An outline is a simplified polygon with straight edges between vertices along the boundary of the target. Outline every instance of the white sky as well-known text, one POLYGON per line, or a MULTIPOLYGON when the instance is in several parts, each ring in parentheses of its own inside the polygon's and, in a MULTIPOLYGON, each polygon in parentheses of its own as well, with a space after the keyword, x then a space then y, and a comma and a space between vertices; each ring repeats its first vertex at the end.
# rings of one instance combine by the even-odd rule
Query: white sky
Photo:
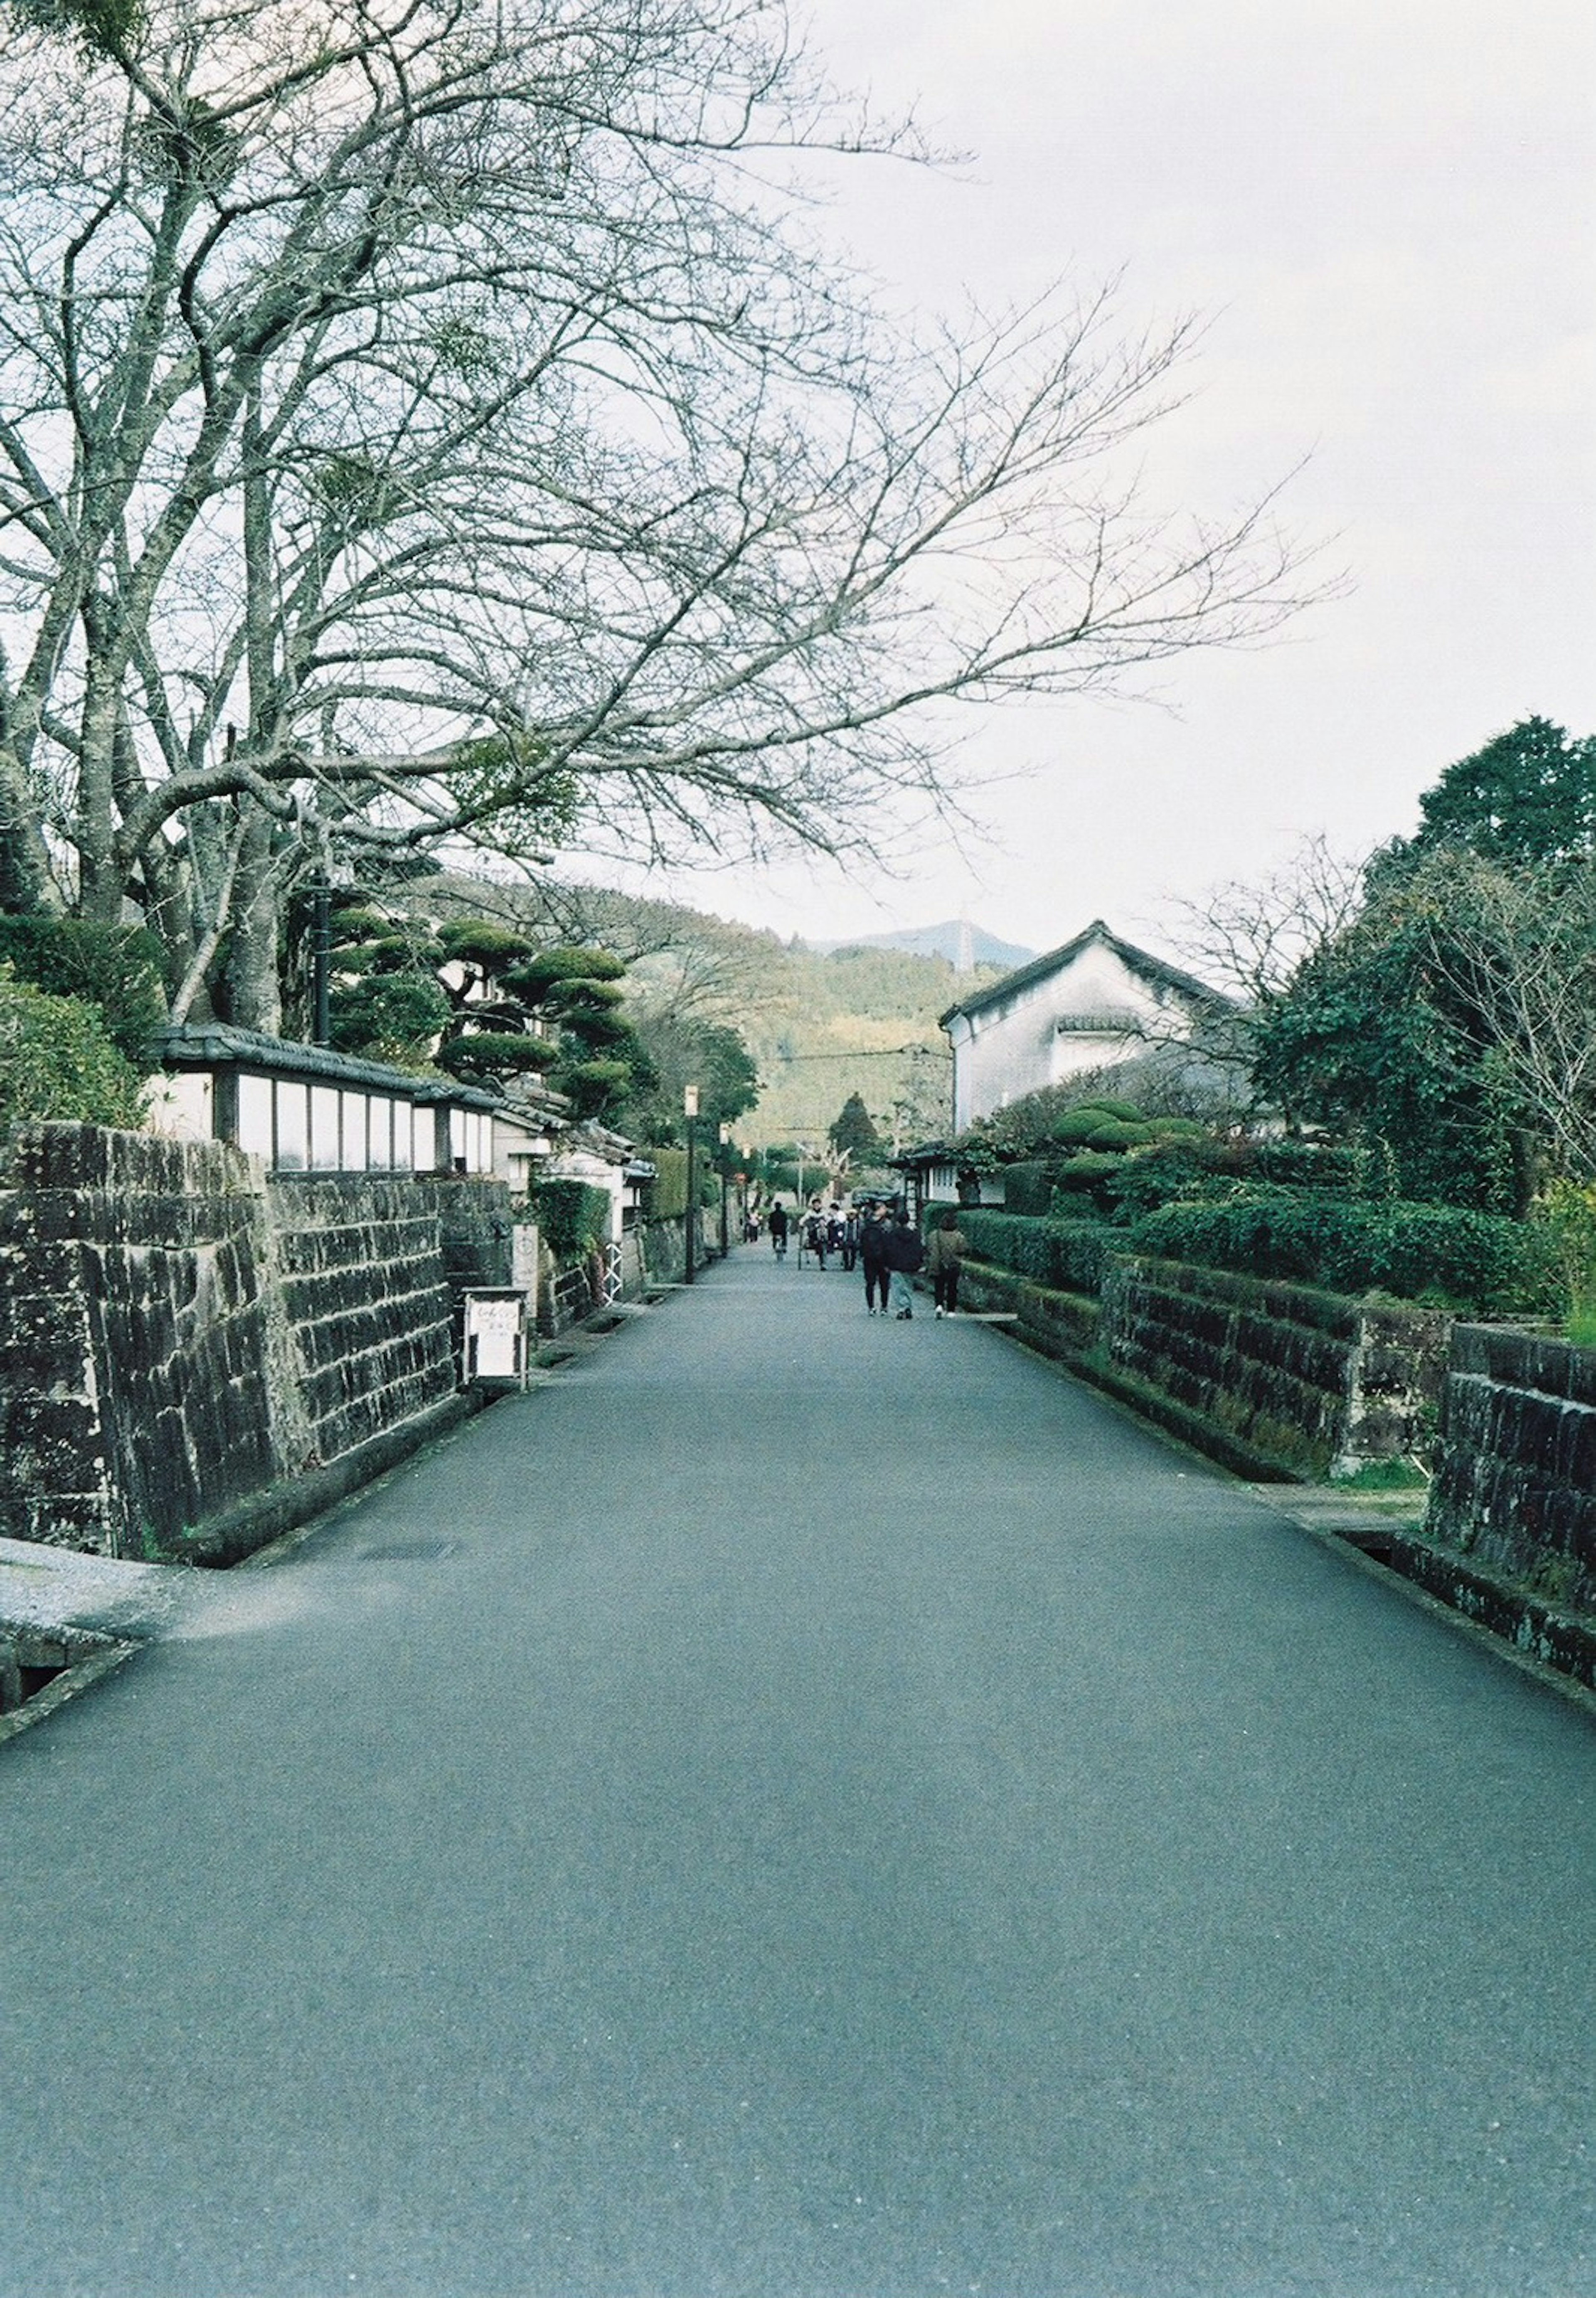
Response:
POLYGON ((1447 765, 1531 711, 1596 732, 1596 493, 1592 468, 1596 12, 1579 0, 1143 0, 1135 11, 1096 0, 814 0, 815 36, 839 81, 872 87, 883 111, 914 103, 940 141, 975 154, 971 167, 944 177, 872 161, 839 178, 835 232, 905 304, 955 307, 967 285, 988 302, 1025 299, 1063 273, 1092 285, 1126 266, 1122 308, 1128 326, 1201 309, 1212 321, 1195 376, 1200 397, 1175 418, 1158 451, 1162 483, 1190 508, 1222 512, 1311 455, 1286 502, 1294 525, 1328 535, 1354 586, 1262 652, 1187 657, 1160 674, 1168 707, 1082 701, 972 715, 972 758, 1004 779, 981 804, 991 838, 963 857, 942 843, 898 878, 856 881, 803 867, 680 877, 653 889, 790 934, 846 936, 969 913, 996 933, 1044 949, 1096 917, 1155 944, 1170 903, 1225 878, 1262 875, 1307 831, 1359 851, 1414 822, 1417 797, 1447 765))

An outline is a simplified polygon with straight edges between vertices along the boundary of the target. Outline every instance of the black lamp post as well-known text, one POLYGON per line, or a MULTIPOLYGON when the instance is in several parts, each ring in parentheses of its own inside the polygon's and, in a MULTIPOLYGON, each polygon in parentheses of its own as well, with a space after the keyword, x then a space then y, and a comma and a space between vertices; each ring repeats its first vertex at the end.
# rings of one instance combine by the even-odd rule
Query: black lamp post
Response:
POLYGON ((721 1190, 720 1218, 720 1251, 723 1260, 727 1257, 729 1250, 728 1203, 731 1129, 730 1123, 721 1122, 718 1130, 719 1159, 721 1190))
POLYGON ((695 1083, 684 1087, 683 1104, 687 1139, 687 1197, 685 1247, 685 1282, 690 1285, 695 1282, 697 1226, 696 1121, 699 1110, 699 1090, 695 1083))

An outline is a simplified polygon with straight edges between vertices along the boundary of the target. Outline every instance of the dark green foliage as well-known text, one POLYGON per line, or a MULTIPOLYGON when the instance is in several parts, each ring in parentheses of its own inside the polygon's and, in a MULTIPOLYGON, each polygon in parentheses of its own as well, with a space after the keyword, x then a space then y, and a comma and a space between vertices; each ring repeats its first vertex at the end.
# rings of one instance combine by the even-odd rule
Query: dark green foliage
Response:
POLYGON ((1378 1189, 1367 1189, 1369 1158, 1350 1145, 1282 1136, 1257 1142, 1247 1153, 1251 1170, 1255 1178, 1279 1186, 1310 1188, 1326 1192, 1383 1194, 1378 1189))
POLYGON ((561 946, 526 955, 504 975, 507 985, 535 1004, 544 1001, 558 987, 571 985, 591 989, 594 985, 618 983, 626 972, 624 962, 607 950, 594 946, 561 946))
POLYGON ((530 1203, 542 1239, 558 1267, 569 1267, 580 1262, 608 1239, 611 1202, 608 1191, 573 1179, 550 1179, 541 1182, 531 1194, 530 1203))
POLYGON ((1254 1185, 1221 1201, 1173 1203, 1140 1219, 1128 1233, 1129 1248, 1141 1253, 1309 1284, 1349 1295, 1379 1290, 1411 1301, 1432 1300, 1472 1313, 1536 1312, 1548 1303, 1554 1281, 1544 1241, 1527 1226, 1479 1211, 1394 1199, 1373 1201, 1254 1185))
POLYGON ((402 1062, 420 1057, 449 1020, 449 1001, 432 977, 408 972, 374 975, 340 988, 329 996, 331 1043, 339 1051, 393 1062, 402 1062))
POLYGON ((437 939, 445 959, 462 963, 493 972, 500 972, 514 961, 528 957, 532 946, 525 937, 492 921, 476 918, 451 920, 440 928, 437 939))
POLYGON ((31 913, 0 916, 0 963, 9 963, 17 977, 55 996, 78 1000, 95 1008, 112 1043, 133 1066, 147 1070, 151 1041, 165 1019, 167 1008, 161 977, 161 946, 155 936, 145 929, 101 926, 73 918, 31 913))
POLYGON ((144 22, 144 11, 139 0, 12 0, 17 14, 22 21, 45 29, 74 37, 88 54, 115 55, 123 53, 144 22))
POLYGON ((1140 1112, 1128 1104, 1098 1099, 1075 1105, 1053 1120, 1048 1129, 1052 1139, 1062 1145, 1121 1150, 1153 1137, 1140 1112))
POLYGON ((1051 1212, 1053 1189, 1052 1169, 1046 1161, 1033 1160, 1013 1164, 1004 1169, 1003 1177, 1005 1210, 1010 1213, 1041 1218, 1051 1212))
POLYGON ((635 1137, 676 1144, 684 1138, 683 1088, 691 1083, 699 1088, 699 1139, 714 1142, 722 1123, 732 1125, 756 1104, 760 1082, 749 1051, 737 1029, 682 1014, 662 1014, 642 1007, 634 1024, 635 1042, 642 1066, 619 1109, 617 1121, 635 1137))
MULTIPOLYGON (((1042 1220, 986 1208, 957 1207, 957 1222, 974 1257, 992 1262, 1051 1289, 1089 1294, 1099 1292, 1110 1255, 1122 1242, 1117 1233, 1099 1222, 1050 1219, 1042 1220)), ((927 1227, 933 1226, 946 1207, 931 1206, 927 1212, 927 1227)))
POLYGON ((439 1046, 437 1057, 440 1066, 463 1079, 481 1080, 509 1073, 545 1071, 559 1059, 559 1049, 554 1040, 510 1032, 476 1030, 450 1036, 439 1046))
POLYGON ((648 1218, 657 1219, 674 1219, 683 1217, 687 1205, 688 1158, 686 1150, 671 1146, 655 1146, 642 1153, 657 1166, 657 1178, 649 1185, 646 1208, 648 1218))
POLYGON ((558 1087, 570 1100, 576 1116, 583 1119, 600 1119, 619 1103, 632 1081, 633 1070, 624 1061, 596 1059, 562 1063, 558 1071, 558 1087))
POLYGON ((859 1092, 851 1093, 828 1130, 828 1141, 838 1158, 848 1156, 860 1165, 880 1161, 885 1146, 859 1092))
POLYGON ((1596 737, 1572 740, 1564 729, 1538 715, 1529 717, 1447 769, 1421 801, 1421 828, 1411 841, 1396 841, 1377 864, 1376 875, 1437 847, 1461 848, 1509 865, 1539 864, 1589 855, 1596 839, 1596 737))
POLYGON ((1431 889, 1393 884, 1339 939, 1303 964, 1289 989, 1257 1022, 1254 1079, 1262 1096, 1291 1112, 1340 1129, 1362 1145, 1372 1173, 1386 1160, 1396 1188, 1405 1197, 1501 1211, 1520 1211, 1528 1193, 1511 1105, 1468 1008, 1435 972, 1431 889))
POLYGON ((95 1005, 71 998, 54 996, 15 979, 0 965, 0 1128, 29 1120, 65 1120, 124 1128, 136 1128, 143 1116, 143 1087, 140 1076, 112 1040, 95 1005))

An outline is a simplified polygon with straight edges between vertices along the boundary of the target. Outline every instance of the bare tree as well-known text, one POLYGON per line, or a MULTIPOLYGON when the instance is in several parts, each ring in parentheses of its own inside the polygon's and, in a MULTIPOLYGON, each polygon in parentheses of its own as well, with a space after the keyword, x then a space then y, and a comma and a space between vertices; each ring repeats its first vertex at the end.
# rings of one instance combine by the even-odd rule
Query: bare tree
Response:
POLYGON ((1298 608, 1310 587, 1266 498, 1219 527, 1154 518, 1120 475, 1121 450, 1169 405, 1191 329, 1125 341, 1107 294, 911 341, 885 330, 859 285, 813 248, 765 160, 822 146, 920 151, 912 132, 862 126, 831 98, 797 46, 781 0, 156 0, 145 13, 36 12, 0 72, 0 899, 61 898, 108 919, 132 898, 163 933, 188 996, 227 951, 235 1018, 272 1021, 279 905, 305 872, 482 846, 525 858, 556 842, 659 857, 735 842, 865 849, 882 797, 947 793, 946 718, 934 706, 1109 684, 1191 645, 1254 640, 1298 608))
POLYGON ((1404 897, 1426 917, 1427 955, 1435 981, 1454 1000, 1472 1037, 1493 1061, 1553 1171, 1582 1184, 1596 1178, 1596 867, 1587 858, 1513 869, 1473 854, 1446 850, 1426 859, 1404 887, 1404 897))

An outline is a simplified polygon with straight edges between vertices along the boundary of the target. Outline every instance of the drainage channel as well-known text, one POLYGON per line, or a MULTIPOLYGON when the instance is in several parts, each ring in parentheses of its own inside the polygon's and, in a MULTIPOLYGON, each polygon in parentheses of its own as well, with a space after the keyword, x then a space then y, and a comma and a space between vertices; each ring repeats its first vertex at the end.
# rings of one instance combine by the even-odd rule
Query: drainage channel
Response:
POLYGON ((37 1722, 125 1661, 139 1648, 136 1643, 82 1629, 54 1627, 45 1631, 0 1623, 0 1742, 37 1722))

